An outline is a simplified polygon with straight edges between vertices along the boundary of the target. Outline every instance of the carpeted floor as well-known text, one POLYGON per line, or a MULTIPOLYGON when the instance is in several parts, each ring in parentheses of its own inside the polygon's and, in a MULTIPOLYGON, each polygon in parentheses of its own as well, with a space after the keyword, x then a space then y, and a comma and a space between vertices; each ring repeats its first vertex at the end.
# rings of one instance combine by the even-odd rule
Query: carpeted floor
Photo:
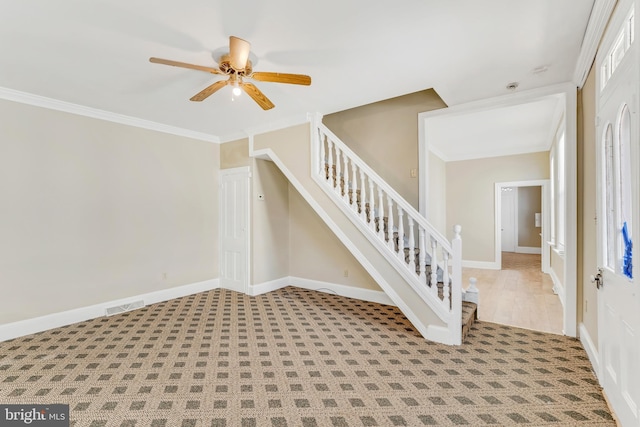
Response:
POLYGON ((353 426, 494 425, 615 426, 583 348, 576 339, 483 322, 476 323, 463 347, 450 347, 425 341, 396 308, 292 287, 255 297, 220 289, 162 303, 113 317, 97 319, 6 342, 0 344, 0 403, 70 404, 71 426, 166 427, 210 426, 353 426))

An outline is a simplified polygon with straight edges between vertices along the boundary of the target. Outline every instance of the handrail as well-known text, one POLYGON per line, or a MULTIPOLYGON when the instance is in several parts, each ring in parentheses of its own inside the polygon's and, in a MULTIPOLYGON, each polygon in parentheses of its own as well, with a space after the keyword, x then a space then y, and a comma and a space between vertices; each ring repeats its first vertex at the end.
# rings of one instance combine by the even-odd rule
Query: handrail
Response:
POLYGON ((312 170, 318 181, 324 183, 324 189, 362 230, 380 251, 388 253, 390 261, 408 281, 414 289, 448 325, 452 344, 459 344, 461 335, 462 279, 460 226, 454 227, 454 236, 451 242, 430 223, 383 179, 321 122, 317 121, 312 128, 312 170))
POLYGON ((347 153, 354 163, 377 183, 387 194, 392 196, 395 201, 401 206, 404 212, 408 213, 433 237, 449 252, 453 252, 450 243, 446 237, 431 224, 391 186, 372 169, 356 154, 346 145, 329 129, 322 123, 318 123, 319 130, 327 136, 329 136, 334 144, 339 146, 343 153, 347 153))

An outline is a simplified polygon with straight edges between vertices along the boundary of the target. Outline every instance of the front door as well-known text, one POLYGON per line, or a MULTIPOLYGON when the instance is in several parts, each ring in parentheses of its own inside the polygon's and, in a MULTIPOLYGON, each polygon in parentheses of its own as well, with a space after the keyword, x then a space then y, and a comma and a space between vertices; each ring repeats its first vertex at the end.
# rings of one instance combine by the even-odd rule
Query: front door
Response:
POLYGON ((248 252, 249 187, 249 167, 241 168, 225 169, 220 171, 220 195, 219 199, 220 207, 219 226, 220 244, 220 287, 246 293, 248 289, 248 252))
MULTIPOLYGON (((636 61, 637 48, 633 44, 633 4, 625 10, 618 10, 619 18, 612 21, 615 34, 606 36, 605 41, 611 40, 610 44, 605 44, 597 60, 598 96, 598 139, 598 234, 597 244, 600 275, 598 298, 598 333, 600 364, 599 376, 612 407, 623 426, 640 426, 640 306, 640 291, 638 283, 638 248, 633 249, 633 240, 640 230, 638 214, 640 150, 638 150, 638 112, 637 99, 639 82, 636 61)), ((622 2, 621 7, 632 2, 622 2)))

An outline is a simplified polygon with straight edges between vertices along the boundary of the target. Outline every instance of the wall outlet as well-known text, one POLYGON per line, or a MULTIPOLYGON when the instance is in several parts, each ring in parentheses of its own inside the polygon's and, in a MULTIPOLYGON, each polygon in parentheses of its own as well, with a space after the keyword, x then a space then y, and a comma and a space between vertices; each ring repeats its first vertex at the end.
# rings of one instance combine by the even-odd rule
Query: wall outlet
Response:
POLYGON ((343 273, 344 277, 349 277, 349 270, 347 269, 345 269, 343 273))
POLYGON ((417 176, 417 170, 416 168, 412 168, 411 170, 410 168, 410 177, 412 178, 416 178, 417 176))
POLYGON ((168 273, 164 272, 162 274, 162 280, 167 280, 167 274, 168 273))

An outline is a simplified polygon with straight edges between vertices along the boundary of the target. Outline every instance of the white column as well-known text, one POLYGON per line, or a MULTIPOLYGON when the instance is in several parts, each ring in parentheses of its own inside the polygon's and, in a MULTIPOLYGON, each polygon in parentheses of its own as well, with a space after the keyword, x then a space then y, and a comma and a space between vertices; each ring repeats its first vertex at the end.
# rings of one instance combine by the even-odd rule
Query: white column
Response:
POLYGON ((365 175, 364 171, 360 168, 360 203, 359 207, 360 211, 360 218, 366 223, 367 218, 366 217, 366 213, 365 208, 366 198, 365 175))
POLYGON ((334 188, 336 192, 340 195, 341 187, 340 183, 341 177, 341 152, 338 146, 336 146, 335 149, 336 155, 335 164, 336 168, 335 177, 335 181, 334 188))
POLYGON ((412 216, 408 216, 408 220, 409 234, 408 238, 409 250, 409 265, 413 273, 415 273, 415 249, 414 220, 412 216))
POLYGON ((328 138, 327 139, 327 146, 328 150, 327 159, 327 182, 332 186, 333 186, 332 181, 333 183, 333 145, 332 141, 328 138))
POLYGON ((376 232, 375 217, 374 218, 375 212, 375 203, 374 184, 373 182, 370 178, 368 179, 369 183, 369 219, 369 225, 371 229, 375 232, 376 232))
POLYGON ((344 201, 348 204, 349 202, 349 193, 348 195, 349 190, 348 186, 349 176, 349 168, 348 170, 349 159, 346 152, 343 151, 342 153, 344 165, 343 173, 342 196, 344 201))
POLYGON ((419 269, 419 275, 421 280, 426 284, 426 252, 427 250, 425 240, 425 230, 419 225, 419 264, 420 262, 419 269))
POLYGON ((404 262, 405 261, 404 244, 404 227, 403 214, 403 210, 399 205, 398 207, 398 243, 399 247, 398 254, 399 259, 404 262))
POLYGON ((438 293, 438 288, 437 271, 438 267, 437 252, 437 241, 433 238, 431 238, 431 285, 432 291, 437 297, 438 293))
POLYGON ((378 237, 384 242, 385 235, 384 234, 384 208, 383 193, 382 188, 378 185, 378 211, 379 215, 378 222, 378 237))
POLYGON ((326 179, 326 173, 325 173, 327 161, 325 151, 325 134, 324 136, 319 128, 317 128, 319 136, 318 140, 319 142, 319 148, 320 152, 319 159, 318 172, 320 176, 326 179))
POLYGON ((395 252, 395 247, 393 230, 394 226, 393 209, 393 200, 391 195, 387 195, 388 211, 387 218, 388 216, 387 231, 387 237, 388 239, 387 244, 390 249, 395 252))
POLYGON ((351 198, 351 206, 354 212, 358 215, 357 192, 358 187, 357 182, 357 165, 352 158, 351 163, 352 175, 351 198))

